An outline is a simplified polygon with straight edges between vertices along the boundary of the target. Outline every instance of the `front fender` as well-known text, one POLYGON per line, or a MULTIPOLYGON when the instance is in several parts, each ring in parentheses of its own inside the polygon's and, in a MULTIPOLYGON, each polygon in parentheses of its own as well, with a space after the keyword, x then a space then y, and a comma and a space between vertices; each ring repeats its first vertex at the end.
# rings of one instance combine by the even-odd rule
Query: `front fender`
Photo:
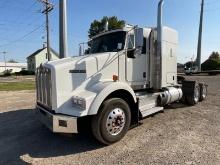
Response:
POLYGON ((98 113, 99 108, 105 99, 112 93, 118 90, 124 90, 130 93, 133 98, 135 103, 137 102, 135 94, 133 90, 128 84, 120 82, 100 82, 96 84, 89 89, 87 90, 97 93, 97 94, 92 103, 88 111, 88 115, 94 115, 98 113))

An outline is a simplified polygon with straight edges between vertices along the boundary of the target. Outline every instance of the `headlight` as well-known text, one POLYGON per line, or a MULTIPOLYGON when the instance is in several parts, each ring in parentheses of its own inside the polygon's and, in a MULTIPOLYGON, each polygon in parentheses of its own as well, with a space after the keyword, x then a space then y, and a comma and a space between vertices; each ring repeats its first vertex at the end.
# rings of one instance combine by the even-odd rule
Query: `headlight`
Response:
POLYGON ((81 98, 77 96, 73 96, 72 99, 73 105, 78 107, 82 109, 86 109, 86 100, 83 98, 81 98))

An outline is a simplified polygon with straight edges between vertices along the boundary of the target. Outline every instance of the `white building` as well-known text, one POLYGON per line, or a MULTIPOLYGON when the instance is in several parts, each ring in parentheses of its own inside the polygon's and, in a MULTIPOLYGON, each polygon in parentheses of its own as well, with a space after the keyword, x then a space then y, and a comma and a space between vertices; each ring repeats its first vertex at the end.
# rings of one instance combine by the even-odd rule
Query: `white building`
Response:
MULTIPOLYGON (((33 53, 29 56, 27 57, 28 69, 30 71, 35 71, 37 67, 38 68, 40 65, 41 64, 42 64, 48 61, 47 48, 45 47, 43 48, 38 50, 33 53)), ((59 59, 59 56, 57 52, 51 48, 51 60, 55 60, 59 59)))
POLYGON ((0 62, 0 73, 2 73, 6 70, 10 71, 11 73, 20 72, 22 70, 27 69, 27 63, 10 63, 0 62))

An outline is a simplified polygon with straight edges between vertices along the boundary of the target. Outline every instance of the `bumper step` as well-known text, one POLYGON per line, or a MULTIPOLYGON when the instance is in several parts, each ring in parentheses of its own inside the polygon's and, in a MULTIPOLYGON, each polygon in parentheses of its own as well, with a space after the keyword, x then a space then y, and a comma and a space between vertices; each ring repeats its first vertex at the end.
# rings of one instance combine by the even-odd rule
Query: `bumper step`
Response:
POLYGON ((164 108, 162 107, 154 107, 154 108, 143 110, 140 111, 142 116, 142 117, 146 117, 155 113, 162 111, 164 108))
POLYGON ((63 115, 53 114, 46 110, 41 107, 37 106, 36 109, 39 120, 47 127, 53 132, 56 133, 78 133, 77 124, 77 117, 67 116, 63 115))

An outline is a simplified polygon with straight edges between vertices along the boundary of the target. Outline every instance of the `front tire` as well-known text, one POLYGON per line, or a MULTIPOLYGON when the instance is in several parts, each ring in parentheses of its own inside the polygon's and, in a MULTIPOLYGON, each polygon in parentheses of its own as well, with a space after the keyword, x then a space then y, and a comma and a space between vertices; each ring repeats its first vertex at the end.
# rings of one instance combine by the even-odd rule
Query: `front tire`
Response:
POLYGON ((120 140, 124 137, 128 130, 130 126, 131 118, 131 114, 130 109, 127 103, 123 100, 119 98, 112 98, 110 99, 105 101, 102 105, 97 115, 92 118, 92 131, 95 138, 100 142, 104 144, 109 145, 114 143, 120 140))

